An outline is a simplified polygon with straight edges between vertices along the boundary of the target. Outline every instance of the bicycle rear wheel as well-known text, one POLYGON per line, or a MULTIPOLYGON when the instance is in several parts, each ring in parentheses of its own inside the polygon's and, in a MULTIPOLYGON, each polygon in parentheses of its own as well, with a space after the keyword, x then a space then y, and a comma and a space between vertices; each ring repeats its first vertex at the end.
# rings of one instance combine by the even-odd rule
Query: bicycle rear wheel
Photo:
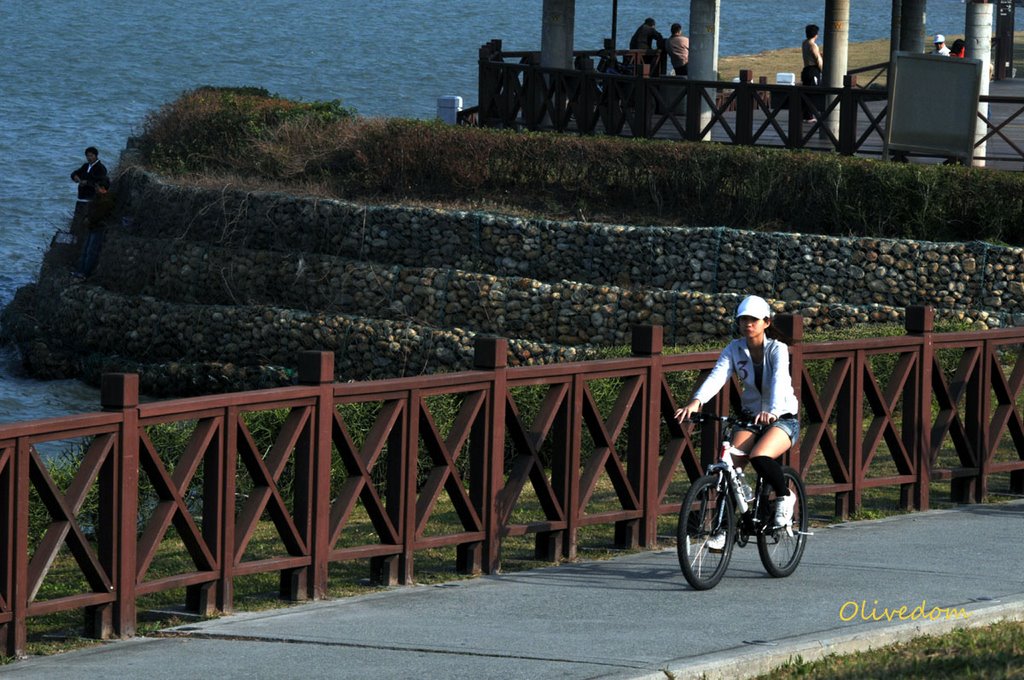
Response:
POLYGON ((734 546, 735 526, 736 519, 732 500, 725 486, 719 491, 719 477, 715 475, 705 475, 694 482, 685 497, 680 512, 677 528, 677 554, 682 571, 687 581, 694 589, 703 590, 713 588, 721 579, 726 570, 734 546), (712 550, 707 546, 710 539, 724 531, 724 544, 720 550, 712 550))
MULTIPOLYGON (((806 534, 808 524, 806 498, 803 484, 794 469, 783 465, 783 475, 791 492, 797 495, 797 501, 794 508, 791 532, 785 528, 768 529, 757 535, 758 552, 763 565, 770 575, 777 578, 786 577, 794 572, 800 561, 805 548, 806 534)), ((769 494, 764 500, 768 503, 767 508, 771 509, 775 495, 768 486, 769 494)), ((767 517, 771 521, 771 512, 767 517)))

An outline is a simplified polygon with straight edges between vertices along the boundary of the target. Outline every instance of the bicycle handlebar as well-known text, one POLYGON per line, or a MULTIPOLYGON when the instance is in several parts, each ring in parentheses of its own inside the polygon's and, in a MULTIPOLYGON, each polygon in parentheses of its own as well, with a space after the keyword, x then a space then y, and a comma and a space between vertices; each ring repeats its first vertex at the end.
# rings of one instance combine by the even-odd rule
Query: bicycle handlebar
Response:
POLYGON ((700 412, 695 412, 690 415, 690 419, 686 422, 697 424, 704 422, 720 422, 727 425, 735 426, 764 428, 767 424, 754 423, 754 419, 746 415, 740 416, 727 415, 723 416, 700 412))

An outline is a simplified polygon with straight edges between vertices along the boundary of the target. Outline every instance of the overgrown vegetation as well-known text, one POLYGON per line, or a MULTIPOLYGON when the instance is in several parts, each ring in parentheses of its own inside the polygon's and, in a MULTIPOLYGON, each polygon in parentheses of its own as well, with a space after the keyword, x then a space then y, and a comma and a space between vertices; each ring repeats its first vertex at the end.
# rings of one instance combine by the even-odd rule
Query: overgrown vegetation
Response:
POLYGON ((887 163, 832 154, 673 141, 598 137, 447 126, 437 121, 357 118, 335 102, 300 104, 251 90, 201 89, 186 93, 148 118, 139 145, 146 163, 158 172, 210 182, 221 176, 248 183, 292 184, 306 192, 313 186, 330 195, 345 198, 458 202, 558 215, 641 223, 648 221, 735 226, 838 235, 856 234, 934 240, 985 240, 1022 243, 1017 225, 1024 217, 1024 177, 1017 173, 949 166, 887 163))
MULTIPOLYGON (((255 87, 217 88, 206 86, 188 92, 146 118, 143 135, 138 139, 139 149, 153 166, 170 173, 215 171, 231 168, 259 141, 278 133, 285 127, 297 125, 312 131, 352 117, 353 112, 336 101, 303 103, 274 96, 264 89, 255 87)), ((252 170, 258 174, 274 174, 275 168, 256 166, 252 170)))

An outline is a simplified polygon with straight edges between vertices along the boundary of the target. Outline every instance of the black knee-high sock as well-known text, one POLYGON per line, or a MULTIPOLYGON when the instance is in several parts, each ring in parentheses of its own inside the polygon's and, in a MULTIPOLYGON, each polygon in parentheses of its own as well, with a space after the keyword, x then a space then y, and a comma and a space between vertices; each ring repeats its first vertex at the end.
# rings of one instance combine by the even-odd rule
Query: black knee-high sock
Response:
POLYGON ((789 491, 782 470, 781 464, 775 459, 765 456, 757 456, 751 458, 751 463, 757 473, 767 481, 772 486, 776 493, 777 497, 788 495, 789 491))

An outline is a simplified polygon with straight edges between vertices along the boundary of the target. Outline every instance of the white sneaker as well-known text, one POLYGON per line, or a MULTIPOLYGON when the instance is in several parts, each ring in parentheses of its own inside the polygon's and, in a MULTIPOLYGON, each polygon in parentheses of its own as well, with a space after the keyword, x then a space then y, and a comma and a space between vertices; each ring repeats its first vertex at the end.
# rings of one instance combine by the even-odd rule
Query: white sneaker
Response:
POLYGON ((709 551, 720 552, 724 550, 726 539, 726 534, 724 531, 720 531, 712 536, 706 543, 706 545, 709 551))
POLYGON ((791 525, 796 499, 796 495, 791 492, 786 496, 776 499, 775 503, 774 524, 778 527, 785 527, 791 525))

